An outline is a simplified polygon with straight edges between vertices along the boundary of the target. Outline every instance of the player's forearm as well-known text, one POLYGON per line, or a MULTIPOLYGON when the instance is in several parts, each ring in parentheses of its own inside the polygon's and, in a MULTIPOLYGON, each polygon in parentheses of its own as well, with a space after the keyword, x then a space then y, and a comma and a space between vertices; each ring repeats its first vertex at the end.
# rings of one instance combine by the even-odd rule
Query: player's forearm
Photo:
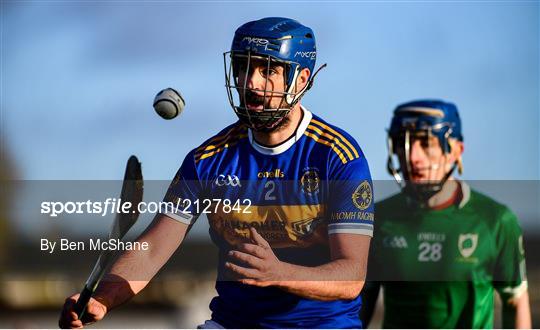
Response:
POLYGON ((159 213, 147 230, 136 239, 137 242, 146 242, 149 249, 125 251, 115 262, 96 291, 95 297, 99 295, 109 309, 113 308, 125 302, 141 291, 145 287, 172 255, 184 239, 187 229, 187 225, 179 223, 159 213))
POLYGON ((277 286, 286 291, 300 296, 306 298, 327 301, 342 299, 350 300, 356 298, 360 293, 364 284, 364 277, 358 262, 354 260, 339 259, 317 267, 307 267, 284 263, 283 272, 285 275, 284 280, 280 281, 277 286))
POLYGON ((163 265, 166 262, 159 260, 153 261, 151 258, 152 254, 151 251, 130 251, 129 253, 124 253, 112 267, 107 276, 117 279, 120 279, 124 281, 128 284, 130 290, 134 295, 140 292, 149 282, 155 275, 163 265))
POLYGON ((530 311, 529 299, 528 292, 526 291, 517 298, 513 299, 507 302, 503 302, 502 318, 503 324, 503 328, 530 329, 532 325, 530 311))
POLYGON ((124 303, 143 290, 165 262, 159 258, 152 260, 152 254, 150 250, 148 251, 130 251, 121 255, 118 260, 114 263, 109 272, 105 276, 96 290, 94 297, 107 306, 108 311, 124 303))
POLYGON ((132 298, 139 291, 146 286, 147 282, 143 284, 131 282, 111 274, 107 274, 100 283, 93 296, 97 300, 106 306, 108 311, 124 303, 132 298), (133 289, 138 290, 136 293, 133 289))

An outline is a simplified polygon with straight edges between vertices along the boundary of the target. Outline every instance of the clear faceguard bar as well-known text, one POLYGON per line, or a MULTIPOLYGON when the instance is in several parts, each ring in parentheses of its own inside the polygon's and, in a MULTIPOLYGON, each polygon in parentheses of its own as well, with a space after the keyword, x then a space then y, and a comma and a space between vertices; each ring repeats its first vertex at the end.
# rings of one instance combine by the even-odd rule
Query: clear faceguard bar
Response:
MULTIPOLYGON (((270 56, 260 56, 252 55, 250 51, 246 54, 236 54, 232 51, 224 53, 224 61, 226 86, 229 96, 229 100, 232 107, 239 108, 244 108, 239 105, 236 105, 234 101, 234 96, 231 90, 235 90, 245 98, 246 91, 250 90, 264 92, 264 97, 271 93, 272 95, 285 96, 289 95, 294 96, 295 94, 288 92, 279 92, 267 90, 268 82, 268 77, 266 77, 265 86, 264 90, 254 90, 247 87, 248 78, 243 82, 242 86, 238 86, 238 81, 234 74, 233 62, 234 58, 245 58, 247 62, 247 69, 246 76, 249 76, 250 65, 252 59, 259 59, 267 61, 268 70, 273 62, 287 65, 294 64, 299 64, 295 62, 285 62, 270 56)), ((264 108, 265 111, 273 111, 286 110, 282 108, 264 108)))
MULTIPOLYGON (((433 140, 432 137, 434 137, 433 130, 437 130, 441 129, 447 125, 448 129, 445 133, 444 138, 447 144, 449 144, 449 139, 452 132, 452 128, 446 123, 440 123, 433 126, 428 129, 427 132, 428 149, 429 151, 427 155, 430 160, 433 156, 431 153, 433 149, 431 144, 433 140)), ((438 171, 441 164, 442 158, 437 165, 436 163, 435 166, 430 162, 430 165, 428 174, 428 178, 432 178, 432 171, 438 171)), ((451 175, 455 168, 456 164, 454 163, 453 167, 446 173, 442 180, 438 183, 442 185, 446 182, 451 175)), ((436 144, 438 144, 443 152, 443 156, 446 163, 447 154, 445 148, 442 144, 437 137, 436 144)), ((446 167, 441 170, 446 171, 446 167)))
POLYGON ((399 187, 402 188, 404 187, 405 183, 402 176, 400 174, 401 169, 400 168, 396 166, 396 160, 397 156, 394 152, 393 143, 393 141, 390 135, 391 134, 388 134, 387 141, 388 155, 387 166, 387 170, 394 178, 399 187))
MULTIPOLYGON (((243 90, 242 88, 243 98, 244 102, 246 102, 246 90, 248 80, 247 78, 250 74, 249 69, 250 71, 250 63, 251 57, 248 53, 246 68, 247 68, 246 77, 246 79, 244 79, 243 90)), ((248 117, 248 121, 252 124, 252 119, 249 111, 245 111, 248 117)), ((236 76, 235 79, 235 85, 238 86, 238 81, 236 76)), ((230 66, 232 67, 233 65, 232 57, 230 66)), ((268 77, 267 76, 265 84, 267 83, 268 79, 268 77)))
POLYGON ((248 91, 257 91, 247 87, 248 79, 245 79, 241 86, 235 73, 234 62, 234 58, 245 58, 247 67, 246 78, 249 74, 252 58, 267 60, 267 69, 270 68, 272 61, 279 63, 281 62, 268 57, 254 56, 249 52, 246 54, 235 54, 231 52, 224 53, 225 85, 227 92, 230 105, 238 116, 252 128, 263 126, 271 125, 287 115, 291 108, 283 108, 283 101, 287 93, 283 92, 275 92, 267 90, 268 82, 268 76, 266 78, 263 97, 265 101, 268 94, 281 96, 281 101, 278 108, 265 108, 263 102, 263 108, 261 112, 255 112, 249 111, 245 105, 246 96, 248 91), (233 93, 234 89, 238 93, 233 93))
MULTIPOLYGON (((316 76, 321 70, 327 66, 327 62, 326 64, 321 65, 311 76, 308 82, 302 90, 296 94, 296 96, 292 101, 293 105, 300 100, 304 93, 312 87, 316 76)), ((297 71, 293 80, 294 81, 296 80, 297 74, 300 71, 297 71)))

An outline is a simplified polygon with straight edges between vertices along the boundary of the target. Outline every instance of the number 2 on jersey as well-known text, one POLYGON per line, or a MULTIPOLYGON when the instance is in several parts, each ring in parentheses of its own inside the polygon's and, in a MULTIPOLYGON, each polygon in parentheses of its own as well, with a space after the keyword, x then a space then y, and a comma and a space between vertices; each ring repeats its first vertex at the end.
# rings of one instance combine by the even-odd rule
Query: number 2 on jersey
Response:
POLYGON ((274 181, 269 181, 264 185, 265 189, 268 188, 270 188, 266 191, 265 196, 265 200, 269 201, 270 200, 276 200, 276 196, 273 194, 276 186, 274 181))

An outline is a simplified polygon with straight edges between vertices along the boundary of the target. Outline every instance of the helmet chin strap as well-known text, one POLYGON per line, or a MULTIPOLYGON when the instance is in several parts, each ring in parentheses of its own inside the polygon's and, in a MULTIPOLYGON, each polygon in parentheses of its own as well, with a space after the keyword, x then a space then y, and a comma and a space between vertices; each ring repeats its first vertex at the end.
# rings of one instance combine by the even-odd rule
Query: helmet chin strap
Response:
MULTIPOLYGON (((309 79, 305 86, 297 93, 293 93, 296 87, 296 81, 301 70, 296 68, 291 84, 288 88, 277 109, 272 114, 268 114, 268 117, 272 117, 273 114, 278 119, 272 122, 271 128, 264 125, 260 126, 255 124, 256 120, 252 117, 252 113, 248 110, 244 108, 242 112, 235 109, 235 111, 242 122, 255 131, 261 131, 270 129, 273 127, 277 127, 285 118, 296 104, 298 103, 308 89, 309 90, 313 85, 315 76, 324 68, 328 65, 326 64, 321 65, 309 79), (278 112, 280 115, 276 115, 278 112)), ((242 87, 243 98, 246 99, 247 81, 245 79, 243 89, 242 87)), ((248 54, 248 68, 250 61, 250 54, 248 54)), ((266 85, 268 81, 265 82, 265 99, 266 97, 266 85)), ((234 104, 232 108, 236 108, 234 104)))
POLYGON ((387 164, 387 170, 394 178, 396 182, 400 187, 402 190, 405 184, 405 183, 402 176, 400 174, 401 169, 395 166, 394 161, 393 142, 392 138, 388 137, 387 140, 388 155, 387 164))
POLYGON ((434 182, 422 183, 417 183, 409 182, 403 186, 402 190, 406 194, 413 200, 422 206, 426 206, 429 200, 432 197, 441 191, 447 181, 450 177, 457 166, 456 161, 452 166, 452 167, 445 175, 440 181, 433 183, 434 182))

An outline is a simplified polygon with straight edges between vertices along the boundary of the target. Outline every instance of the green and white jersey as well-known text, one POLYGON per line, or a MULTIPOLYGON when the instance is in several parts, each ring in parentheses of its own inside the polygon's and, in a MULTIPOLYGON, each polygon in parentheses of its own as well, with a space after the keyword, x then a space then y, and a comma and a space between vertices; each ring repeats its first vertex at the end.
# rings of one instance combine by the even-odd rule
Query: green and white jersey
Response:
POLYGON ((497 290, 503 300, 517 296, 526 290, 525 265, 521 230, 516 217, 507 207, 469 188, 465 183, 460 182, 463 197, 460 203, 442 210, 423 209, 410 203, 405 195, 398 194, 376 204, 376 221, 369 262, 369 280, 380 281, 384 288, 385 313, 383 327, 388 328, 487 328, 493 327, 493 289, 497 290))

